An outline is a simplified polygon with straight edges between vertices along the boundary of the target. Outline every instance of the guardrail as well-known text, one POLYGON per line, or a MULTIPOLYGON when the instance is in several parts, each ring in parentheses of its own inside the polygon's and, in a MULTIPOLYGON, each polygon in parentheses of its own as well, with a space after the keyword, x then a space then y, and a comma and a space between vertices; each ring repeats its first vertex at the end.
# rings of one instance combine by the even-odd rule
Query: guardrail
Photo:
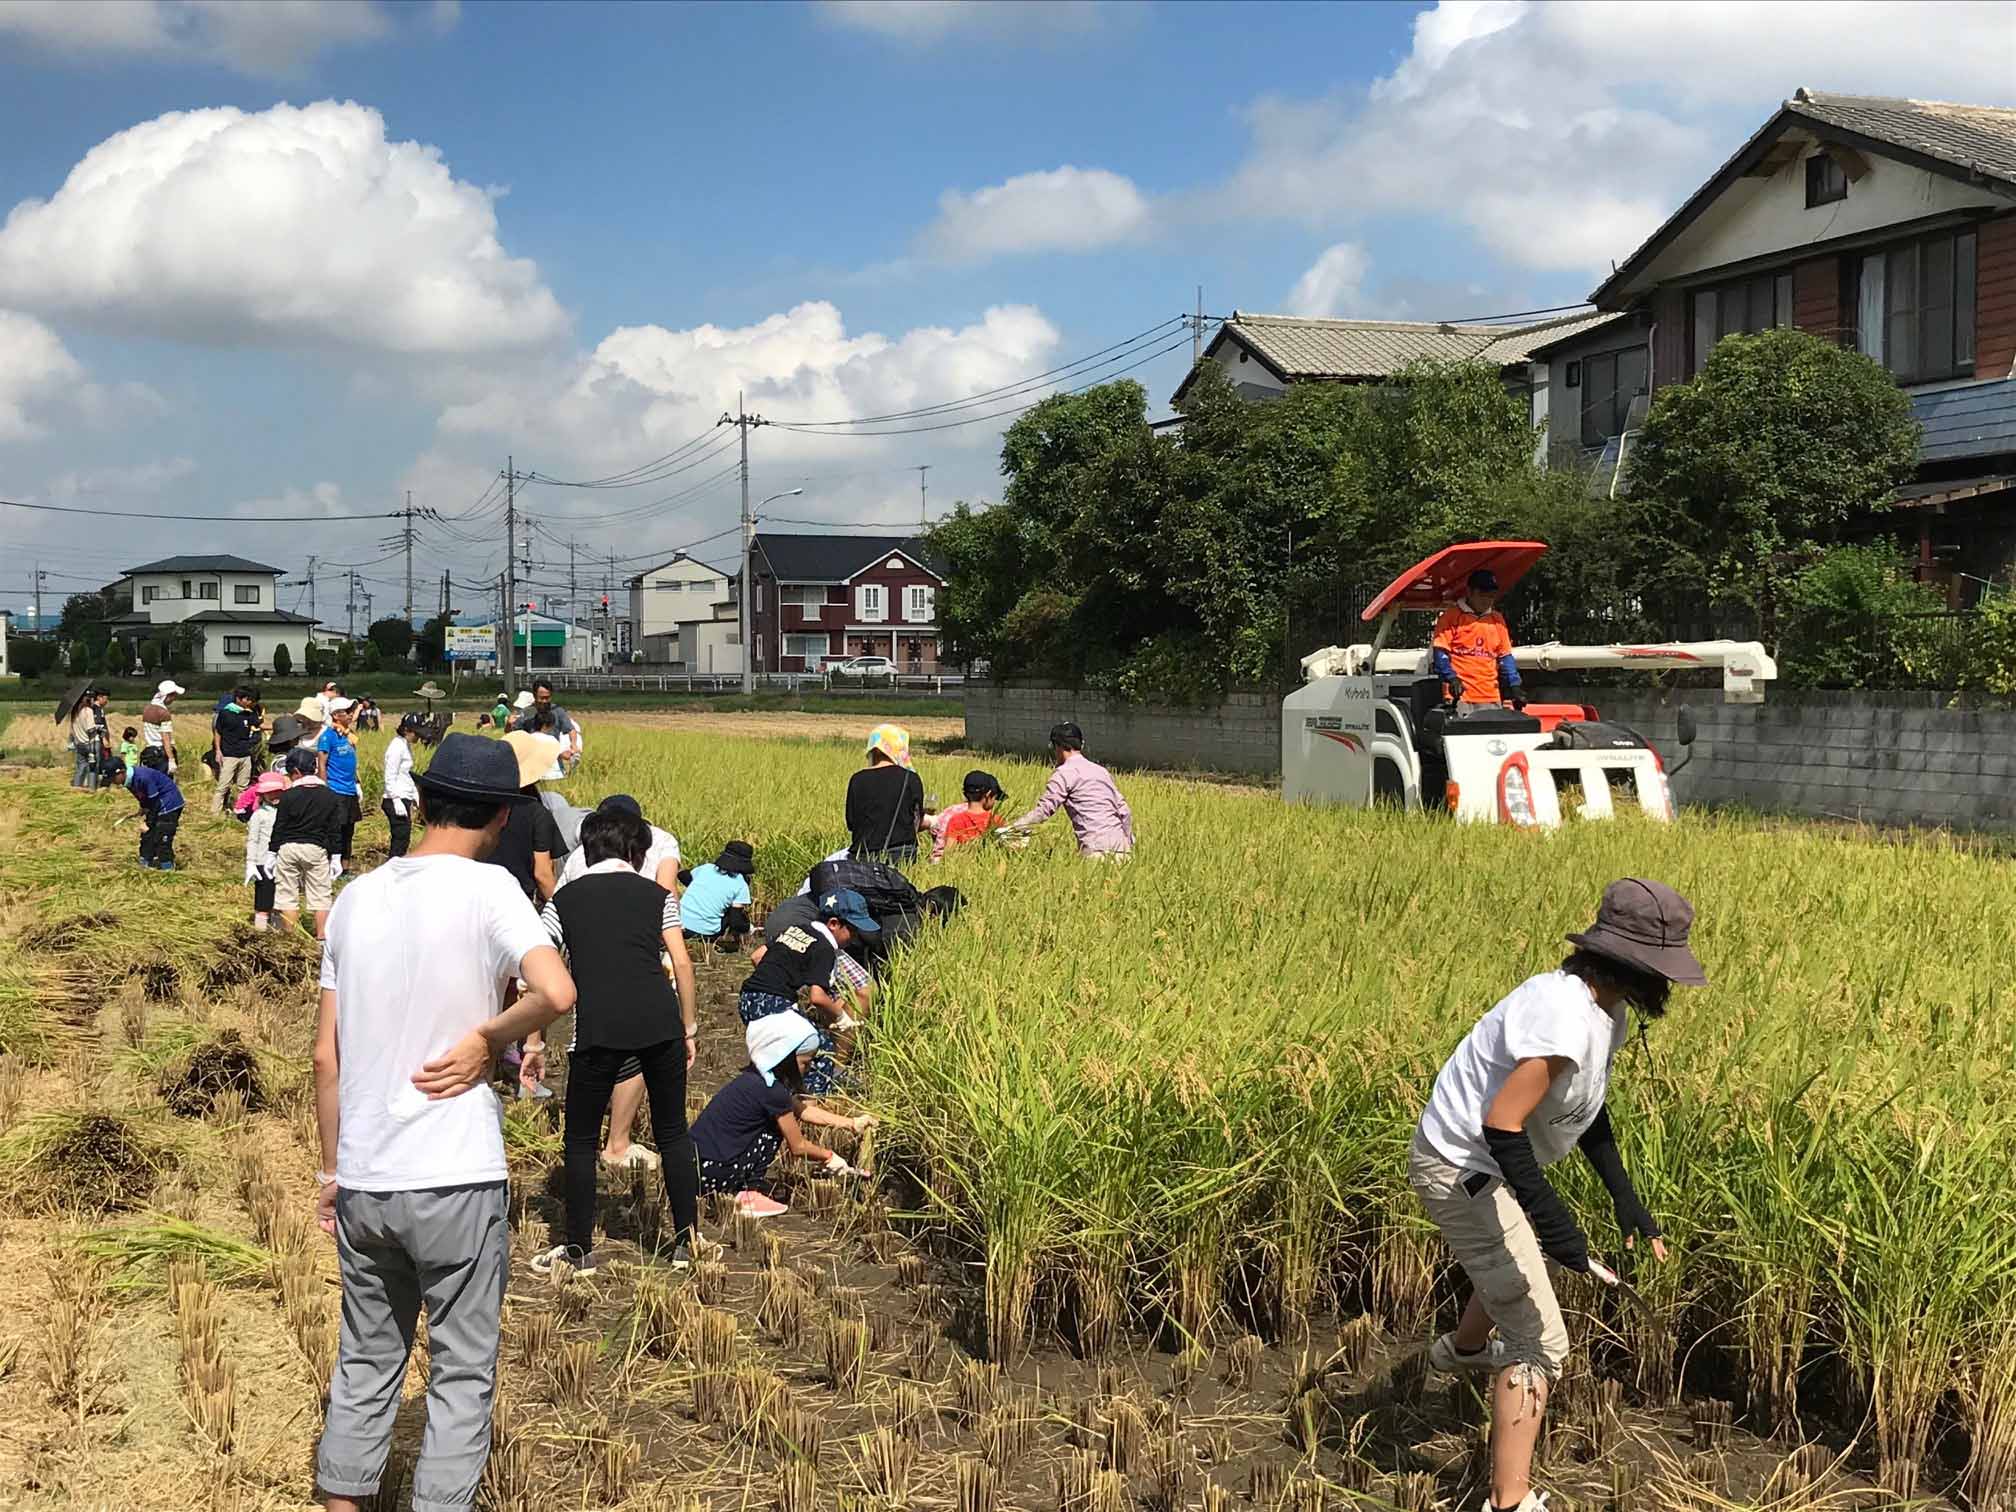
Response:
MULTIPOLYGON (((600 673, 542 670, 531 675, 549 679, 557 690, 739 693, 742 689, 741 674, 639 673, 600 673)), ((892 679, 863 684, 850 680, 837 681, 822 673, 759 673, 754 680, 759 690, 801 691, 811 689, 838 694, 896 693, 917 696, 939 695, 962 688, 966 680, 958 674, 942 675, 899 674, 892 679)))

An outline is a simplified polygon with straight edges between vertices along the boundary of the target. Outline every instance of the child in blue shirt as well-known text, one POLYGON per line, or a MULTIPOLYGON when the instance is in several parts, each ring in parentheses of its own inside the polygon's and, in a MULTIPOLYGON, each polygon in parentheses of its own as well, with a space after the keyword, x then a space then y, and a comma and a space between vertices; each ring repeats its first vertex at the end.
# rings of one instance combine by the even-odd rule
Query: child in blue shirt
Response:
POLYGON ((726 951, 736 951, 750 926, 747 910, 752 900, 747 880, 753 873, 753 849, 746 841, 729 841, 715 861, 701 866, 681 878, 684 890, 680 898, 680 921, 687 940, 708 940, 726 951))
POLYGON ((144 827, 139 843, 139 858, 142 868, 173 871, 175 867, 173 844, 184 803, 179 787, 167 770, 167 756, 161 748, 149 748, 142 753, 127 782, 144 815, 144 827))
POLYGON ((358 754, 352 727, 355 710, 354 700, 337 696, 326 705, 329 722, 314 743, 322 766, 319 773, 329 790, 343 800, 344 816, 337 839, 337 847, 330 852, 329 871, 332 881, 342 875, 346 857, 350 854, 356 826, 361 818, 361 790, 358 779, 358 754))

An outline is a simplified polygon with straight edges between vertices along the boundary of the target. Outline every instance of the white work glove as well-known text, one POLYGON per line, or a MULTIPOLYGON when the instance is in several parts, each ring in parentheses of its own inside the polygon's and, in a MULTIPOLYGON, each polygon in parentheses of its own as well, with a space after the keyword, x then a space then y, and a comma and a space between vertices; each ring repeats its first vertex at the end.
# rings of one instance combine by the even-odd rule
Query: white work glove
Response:
POLYGON ((832 1176, 857 1176, 862 1174, 851 1166, 844 1157, 836 1152, 830 1155, 823 1168, 832 1176))
POLYGON ((878 1126, 878 1121, 873 1114, 864 1114, 854 1117, 851 1121, 852 1127, 856 1133, 863 1133, 878 1126))
POLYGON ((849 1032, 858 1027, 858 1022, 847 1010, 842 1009, 831 1025, 831 1031, 840 1033, 849 1032))
POLYGON ((271 859, 265 862, 256 864, 254 868, 255 876, 261 880, 272 881, 277 879, 277 866, 271 859))
POLYGON ((167 772, 172 776, 178 771, 178 765, 175 759, 170 758, 167 767, 167 772))

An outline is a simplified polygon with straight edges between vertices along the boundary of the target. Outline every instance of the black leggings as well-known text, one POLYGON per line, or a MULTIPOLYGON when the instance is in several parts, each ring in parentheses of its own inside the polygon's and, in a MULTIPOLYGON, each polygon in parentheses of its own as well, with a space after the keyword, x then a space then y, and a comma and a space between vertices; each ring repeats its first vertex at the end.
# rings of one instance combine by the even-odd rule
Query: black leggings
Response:
POLYGON ((330 853, 335 856, 347 858, 352 855, 355 829, 361 817, 361 803, 357 794, 339 794, 343 807, 338 836, 338 844, 330 853))
POLYGON ((405 856, 410 842, 412 819, 410 803, 405 814, 396 813, 391 799, 381 800, 381 809, 387 818, 390 829, 389 855, 394 858, 405 856))
POLYGON ((603 1123, 614 1088, 632 1058, 641 1065, 676 1243, 691 1243, 696 1226, 699 1179, 696 1151, 686 1122, 686 1055, 683 1037, 634 1051, 588 1048, 575 1049, 569 1062, 563 1138, 567 1244, 585 1252, 593 1247, 596 1213, 596 1179, 603 1123))

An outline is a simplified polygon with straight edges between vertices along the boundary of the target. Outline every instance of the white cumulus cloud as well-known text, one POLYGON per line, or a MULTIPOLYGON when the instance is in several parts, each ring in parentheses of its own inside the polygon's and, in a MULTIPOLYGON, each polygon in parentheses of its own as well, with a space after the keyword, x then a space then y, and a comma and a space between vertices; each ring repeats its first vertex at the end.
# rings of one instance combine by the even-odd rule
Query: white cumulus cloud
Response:
POLYGON ((33 415, 73 394, 84 383, 84 369, 52 329, 29 317, 12 311, 0 310, 0 442, 31 440, 43 433, 44 427, 33 415))
POLYGON ((1093 0, 822 0, 821 13, 833 24, 913 45, 931 45, 957 35, 1042 38, 1084 34, 1105 25, 1116 7, 1093 0))
POLYGON ((111 137, 86 154, 52 198, 18 203, 0 228, 0 301, 44 314, 67 315, 134 333, 202 343, 363 349, 406 354, 466 354, 542 346, 565 334, 567 318, 532 261, 509 257, 499 241, 492 191, 456 180, 436 148, 388 139, 381 114, 357 103, 323 102, 252 113, 226 108, 167 114, 111 137))
POLYGON ((294 74, 327 47, 375 41, 392 29, 386 11, 373 0, 0 0, 0 35, 12 34, 53 53, 75 57, 131 56, 215 63, 253 76, 294 74))
POLYGON ((1151 220, 1150 200, 1129 178, 1108 170, 1069 166, 1018 175, 1002 183, 969 192, 949 189, 940 195, 938 217, 922 236, 927 253, 951 261, 976 261, 998 256, 1045 252, 1085 252, 1143 236, 1151 220))
POLYGON ((1461 225, 1511 266, 1596 274, 1628 254, 1796 87, 2004 102, 2016 73, 2016 34, 2007 5, 1922 1, 1906 9, 1851 0, 1709 0, 1531 4, 1521 0, 1445 0, 1416 17, 1409 56, 1370 88, 1317 99, 1260 98, 1247 109, 1250 149, 1227 187, 1185 197, 1190 213, 1282 219, 1322 229, 1376 215, 1418 215, 1461 225), (1771 36, 1799 38, 1796 71, 1787 50, 1758 44, 1771 36))
POLYGON ((1314 317, 1339 317, 1364 313, 1360 308, 1363 281, 1370 267, 1370 258, 1362 246, 1348 241, 1328 247, 1299 278, 1288 298, 1286 313, 1314 317))

